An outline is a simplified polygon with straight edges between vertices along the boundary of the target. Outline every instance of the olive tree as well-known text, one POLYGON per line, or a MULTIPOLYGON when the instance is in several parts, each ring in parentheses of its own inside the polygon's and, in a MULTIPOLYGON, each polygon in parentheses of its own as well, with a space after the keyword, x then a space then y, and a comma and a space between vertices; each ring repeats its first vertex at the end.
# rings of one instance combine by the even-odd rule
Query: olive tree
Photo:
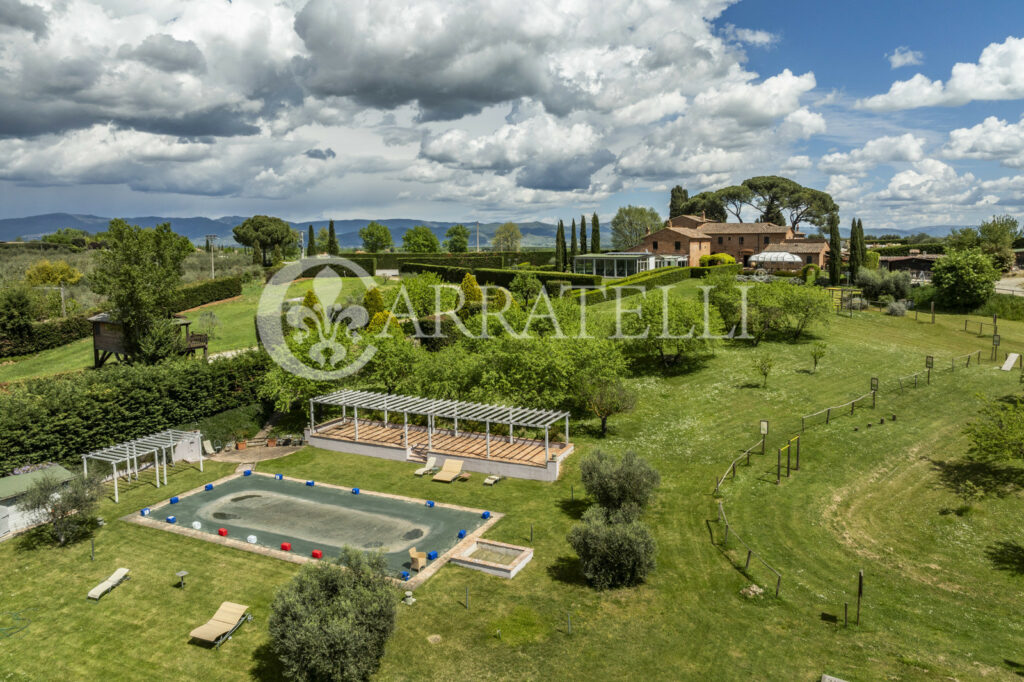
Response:
POLYGON ((63 545, 81 538, 88 534, 95 522, 94 514, 102 488, 102 478, 96 474, 88 476, 80 475, 64 482, 52 474, 44 473, 21 497, 18 503, 18 510, 47 525, 50 537, 58 545, 63 545))

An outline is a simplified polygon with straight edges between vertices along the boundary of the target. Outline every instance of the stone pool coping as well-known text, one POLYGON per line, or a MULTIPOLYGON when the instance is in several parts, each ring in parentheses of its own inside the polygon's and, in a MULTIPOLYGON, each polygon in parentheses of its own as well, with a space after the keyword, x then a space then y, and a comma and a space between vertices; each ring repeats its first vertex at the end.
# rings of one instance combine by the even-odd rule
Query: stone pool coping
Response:
MULTIPOLYGON (((320 561, 311 557, 256 544, 250 544, 242 540, 230 537, 223 537, 186 526, 168 523, 164 520, 156 518, 151 514, 170 505, 170 497, 148 506, 152 511, 150 516, 142 516, 137 512, 121 517, 121 520, 143 526, 172 532, 189 537, 297 564, 320 561)), ((408 590, 415 590, 455 556, 461 555, 500 519, 504 517, 503 513, 491 511, 491 516, 479 527, 431 562, 421 571, 411 576, 408 581, 392 577, 393 583, 408 590)), ((360 494, 414 503, 425 504, 425 499, 360 489, 360 494)), ((482 514, 485 510, 435 501, 435 506, 461 511, 482 514)), ((228 481, 243 477, 245 473, 232 473, 211 482, 214 487, 228 481)), ((199 486, 176 496, 182 499, 204 491, 207 484, 203 483, 199 486)), ((317 481, 316 486, 350 492, 353 488, 317 481)), ((253 471, 250 475, 275 478, 275 474, 253 471)), ((307 479, 282 476, 284 480, 304 483, 307 479)), ((483 542, 503 545, 494 541, 487 540, 483 542)))

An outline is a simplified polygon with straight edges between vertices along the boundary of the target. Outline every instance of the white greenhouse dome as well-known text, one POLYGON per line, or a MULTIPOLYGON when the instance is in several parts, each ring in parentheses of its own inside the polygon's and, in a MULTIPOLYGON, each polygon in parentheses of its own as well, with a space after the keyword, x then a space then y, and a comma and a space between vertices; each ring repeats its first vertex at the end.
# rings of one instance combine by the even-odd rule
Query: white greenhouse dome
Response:
POLYGON ((798 256, 788 252, 764 252, 750 256, 749 263, 758 263, 762 265, 787 265, 791 264, 798 265, 803 265, 803 260, 798 256))

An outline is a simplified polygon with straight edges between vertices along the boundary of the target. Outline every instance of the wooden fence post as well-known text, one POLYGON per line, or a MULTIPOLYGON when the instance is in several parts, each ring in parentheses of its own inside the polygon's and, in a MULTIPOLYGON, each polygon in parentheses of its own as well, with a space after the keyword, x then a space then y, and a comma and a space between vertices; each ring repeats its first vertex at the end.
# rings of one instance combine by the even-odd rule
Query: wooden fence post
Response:
POLYGON ((778 449, 777 462, 777 482, 776 480, 777 485, 781 483, 781 449, 782 448, 778 449))
POLYGON ((830 412, 831 408, 827 408, 826 413, 826 424, 829 424, 830 420, 830 412))
POLYGON ((791 449, 788 445, 787 448, 787 477, 791 477, 790 476, 791 465, 790 467, 791 460, 791 449))
POLYGON ((935 325, 935 306, 934 302, 935 301, 931 302, 931 323, 935 325))
POLYGON ((800 441, 799 436, 796 441, 796 464, 795 469, 798 470, 800 469, 800 441))
POLYGON ((858 585, 857 606, 856 619, 856 623, 859 627, 860 618, 861 604, 861 600, 863 593, 863 570, 859 571, 858 585))

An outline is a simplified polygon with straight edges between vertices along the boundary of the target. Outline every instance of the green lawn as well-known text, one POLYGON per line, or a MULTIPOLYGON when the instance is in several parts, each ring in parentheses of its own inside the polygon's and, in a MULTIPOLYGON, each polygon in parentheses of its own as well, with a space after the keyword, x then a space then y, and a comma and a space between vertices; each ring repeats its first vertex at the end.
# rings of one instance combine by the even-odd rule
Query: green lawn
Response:
MULTIPOLYGON (((218 322, 215 332, 209 343, 209 353, 254 347, 256 343, 254 317, 263 286, 262 282, 254 281, 246 284, 240 297, 226 301, 209 304, 185 313, 186 317, 196 324, 204 311, 211 311, 216 315, 218 322)), ((93 363, 92 341, 91 337, 52 349, 29 356, 0 360, 0 383, 91 368, 93 363)), ((289 297, 302 297, 310 288, 313 280, 307 279, 293 283, 288 292, 289 297)), ((358 282, 356 278, 343 278, 343 283, 358 282)), ((194 324, 191 331, 200 331, 194 324)), ((383 278, 377 278, 379 284, 383 278)))
MULTIPOLYGON (((975 414, 982 396, 1020 394, 1017 372, 1000 373, 991 363, 948 371, 949 356, 990 347, 991 340, 962 332, 962 317, 940 316, 936 325, 864 312, 851 319, 837 317, 819 334, 830 346, 816 374, 810 374, 809 343, 768 346, 778 357, 767 389, 748 387, 756 381, 749 347, 723 347, 701 369, 679 376, 646 375, 631 380, 643 395, 635 412, 612 419, 609 438, 593 438, 593 424, 573 424, 577 450, 554 485, 507 479, 491 489, 472 481, 448 486, 412 476, 412 465, 308 449, 262 466, 262 470, 505 512, 487 538, 528 545, 532 524, 535 559, 511 582, 448 565, 418 590, 414 607, 399 606, 398 626, 383 663, 380 679, 818 679, 824 671, 847 680, 1012 679, 1024 666, 1018 603, 1024 584, 1024 542, 1019 538, 1024 468, 969 468, 955 462, 966 449, 961 425, 975 414), (660 470, 664 482, 647 519, 659 544, 658 567, 642 587, 597 594, 583 583, 565 534, 585 508, 578 470, 580 458, 600 447, 616 453, 634 449, 660 470), (721 489, 735 531, 783 573, 781 597, 743 598, 738 592, 753 581, 771 590, 775 578, 756 565, 744 576, 745 553, 732 541, 724 548, 712 489, 730 460, 758 439, 757 420, 770 419, 769 453, 799 429, 799 416, 865 393, 872 375, 883 381, 877 407, 807 429, 802 446, 801 470, 775 486, 774 455, 757 456, 721 489), (963 517, 949 511, 960 504, 947 484, 964 475, 994 492, 963 517), (821 615, 842 616, 843 602, 855 603, 857 570, 866 572, 861 627, 841 628, 821 615), (923 369, 928 354, 937 358, 932 385, 898 392, 894 377, 923 369), (469 587, 470 609, 462 603, 469 587)), ((224 474, 226 467, 211 465, 204 477, 188 467, 175 473, 166 492, 141 483, 102 510, 109 523, 97 533, 97 562, 89 562, 87 542, 68 549, 23 549, 19 540, 0 543, 2 611, 26 611, 33 624, 14 639, 0 640, 0 667, 12 679, 135 679, 276 679, 266 640, 267 609, 275 587, 298 569, 290 564, 114 520, 117 516, 224 474), (252 605, 256 618, 217 653, 186 644, 187 633, 226 599, 252 605), (120 565, 131 567, 133 579, 97 604, 86 603, 85 592, 120 565), (185 592, 173 588, 175 570, 191 571, 185 592)), ((1024 322, 1000 324, 1003 350, 1024 350, 1024 322)))

